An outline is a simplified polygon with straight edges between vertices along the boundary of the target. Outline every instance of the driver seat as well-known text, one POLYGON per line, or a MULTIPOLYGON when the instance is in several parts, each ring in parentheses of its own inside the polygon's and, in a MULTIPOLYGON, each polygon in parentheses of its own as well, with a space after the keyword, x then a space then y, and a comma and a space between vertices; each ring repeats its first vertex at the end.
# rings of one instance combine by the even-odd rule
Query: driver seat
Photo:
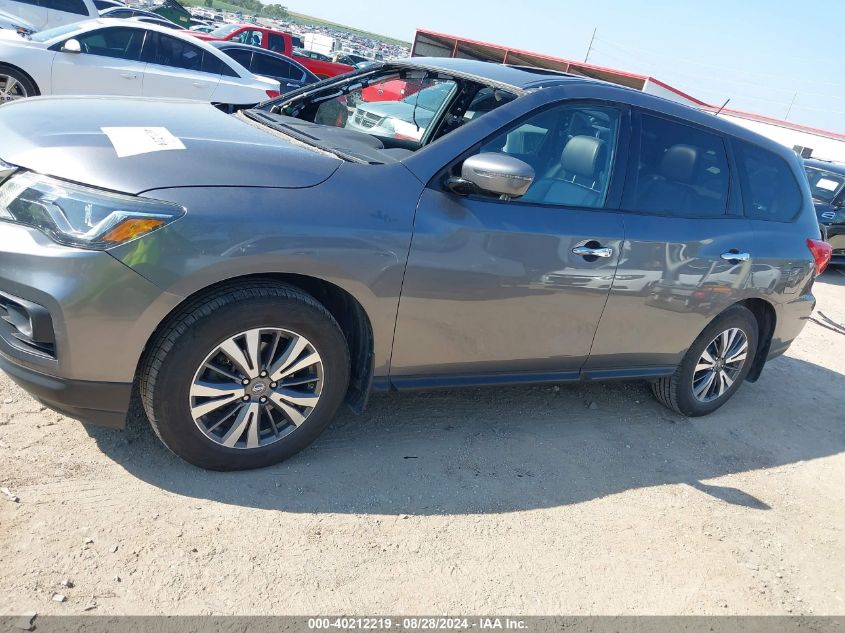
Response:
POLYGON ((561 155, 560 163, 549 173, 554 173, 554 177, 546 177, 535 182, 521 200, 531 202, 581 207, 596 207, 601 205, 603 192, 596 188, 597 182, 602 177, 607 161, 607 150, 605 141, 591 136, 579 135, 571 138, 566 144, 561 155))

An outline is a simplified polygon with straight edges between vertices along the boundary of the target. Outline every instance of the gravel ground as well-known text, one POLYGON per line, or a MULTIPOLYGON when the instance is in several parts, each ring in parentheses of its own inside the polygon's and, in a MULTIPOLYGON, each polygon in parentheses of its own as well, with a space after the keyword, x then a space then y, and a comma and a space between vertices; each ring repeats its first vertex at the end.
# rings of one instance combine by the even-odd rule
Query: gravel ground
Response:
MULTIPOLYGON (((641 383, 448 391, 375 397, 365 416, 342 415, 313 447, 282 465, 249 473, 221 474, 196 470, 169 454, 142 424, 122 432, 90 428, 43 408, 0 373, 0 484, 19 500, 0 493, 0 615, 34 612, 41 614, 420 614, 514 613, 532 614, 845 614, 845 429, 845 336, 812 321, 787 356, 770 363, 758 384, 746 384, 731 403, 709 418, 685 419, 660 407, 641 383)), ((845 324, 845 268, 827 272, 815 286, 821 313, 845 324)))

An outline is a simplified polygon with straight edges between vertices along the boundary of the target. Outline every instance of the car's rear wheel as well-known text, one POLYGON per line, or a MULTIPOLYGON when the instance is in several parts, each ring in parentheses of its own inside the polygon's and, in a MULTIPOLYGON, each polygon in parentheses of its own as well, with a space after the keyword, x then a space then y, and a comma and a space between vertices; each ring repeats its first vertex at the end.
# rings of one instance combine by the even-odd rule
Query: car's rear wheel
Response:
POLYGON ((743 306, 734 306, 717 317, 700 335, 689 349, 682 362, 672 376, 661 378, 652 384, 652 389, 657 399, 667 407, 687 416, 700 416, 713 412, 727 402, 739 388, 750 370, 758 344, 758 325, 753 313, 743 306))
POLYGON ((218 470, 235 470, 266 466, 284 460, 310 444, 330 421, 343 400, 349 381, 349 356, 345 338, 331 314, 311 296, 288 286, 267 282, 242 288, 226 287, 190 305, 159 334, 141 369, 141 394, 147 415, 160 440, 178 456, 200 467, 218 470))
POLYGON ((31 80, 27 76, 16 69, 0 65, 0 105, 9 102, 36 95, 38 94, 37 89, 31 80))

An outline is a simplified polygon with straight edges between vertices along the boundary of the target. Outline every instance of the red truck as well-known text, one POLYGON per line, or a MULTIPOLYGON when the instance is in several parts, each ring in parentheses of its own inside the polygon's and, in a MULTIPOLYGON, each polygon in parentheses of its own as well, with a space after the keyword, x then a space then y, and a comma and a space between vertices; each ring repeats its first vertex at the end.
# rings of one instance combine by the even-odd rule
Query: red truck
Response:
POLYGON ((354 67, 344 64, 324 61, 298 55, 294 51, 293 37, 289 34, 281 31, 250 24, 241 25, 224 25, 208 33, 187 30, 182 32, 206 41, 213 40, 220 40, 231 41, 259 47, 283 54, 293 59, 322 79, 332 77, 352 71, 354 67))

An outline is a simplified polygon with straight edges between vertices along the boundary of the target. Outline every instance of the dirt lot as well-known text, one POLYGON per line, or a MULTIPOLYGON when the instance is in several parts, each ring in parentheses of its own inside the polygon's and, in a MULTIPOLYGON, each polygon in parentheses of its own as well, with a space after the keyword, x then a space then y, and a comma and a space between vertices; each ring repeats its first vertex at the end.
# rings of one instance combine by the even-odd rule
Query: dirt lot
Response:
MULTIPOLYGON (((709 418, 690 420, 670 414, 639 383, 456 391, 376 397, 364 416, 343 415, 313 448, 280 466, 256 472, 223 475, 200 471, 171 456, 142 425, 124 432, 88 428, 41 407, 4 376, 0 377, 0 480, 20 501, 0 496, 0 614, 156 613, 275 614, 521 613, 526 614, 845 614, 845 336, 812 321, 787 356, 772 363, 756 385, 745 385, 731 403, 709 418)), ((833 320, 845 324, 845 270, 832 270, 816 284, 820 311, 833 320)))

